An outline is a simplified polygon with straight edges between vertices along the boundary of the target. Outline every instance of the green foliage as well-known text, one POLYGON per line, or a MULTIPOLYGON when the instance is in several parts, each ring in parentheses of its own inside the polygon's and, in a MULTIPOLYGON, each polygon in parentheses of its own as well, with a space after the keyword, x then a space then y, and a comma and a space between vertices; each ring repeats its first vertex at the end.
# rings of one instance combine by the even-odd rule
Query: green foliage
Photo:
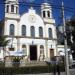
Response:
POLYGON ((5 36, 3 36, 4 26, 4 20, 0 21, 0 47, 5 47, 9 42, 9 41, 8 39, 7 41, 5 36))
POLYGON ((57 25, 57 41, 59 45, 64 45, 64 35, 62 31, 60 31, 60 26, 62 29, 63 25, 59 25, 58 27, 57 25))
POLYGON ((20 63, 20 59, 17 57, 18 58, 14 58, 13 61, 13 66, 15 67, 19 67, 20 63))
POLYGON ((66 23, 66 34, 67 34, 67 41, 68 41, 68 44, 70 46, 72 45, 72 41, 75 43, 75 20, 72 20, 66 23), (73 36, 73 38, 71 39, 71 36, 73 36), (72 40, 72 41, 71 40, 72 40))
MULTIPOLYGON (((35 74, 40 73, 48 73, 53 72, 53 68, 55 68, 55 66, 53 66, 50 64, 46 66, 34 66, 30 67, 32 66, 26 67, 4 67, 0 68, 0 72, 2 70, 3 71, 4 70, 6 75, 11 75, 12 73, 15 74, 32 74, 30 73, 34 74, 37 73, 35 74)), ((64 71, 64 67, 63 64, 60 64, 60 68, 59 66, 60 70, 60 71, 64 71)))
POLYGON ((5 47, 10 41, 11 40, 6 40, 6 37, 4 36, 0 36, 0 47, 5 47))
POLYGON ((67 43, 71 50, 74 61, 75 59, 75 20, 71 20, 67 22, 66 25, 66 29, 67 39, 67 43), (71 37, 72 37, 72 38, 71 39, 71 37))
POLYGON ((3 35, 4 26, 4 22, 2 21, 0 21, 0 35, 3 35))
POLYGON ((0 68, 1 68, 5 66, 4 63, 5 62, 0 61, 0 68))
POLYGON ((20 59, 19 58, 15 58, 14 57, 13 62, 20 62, 20 59))

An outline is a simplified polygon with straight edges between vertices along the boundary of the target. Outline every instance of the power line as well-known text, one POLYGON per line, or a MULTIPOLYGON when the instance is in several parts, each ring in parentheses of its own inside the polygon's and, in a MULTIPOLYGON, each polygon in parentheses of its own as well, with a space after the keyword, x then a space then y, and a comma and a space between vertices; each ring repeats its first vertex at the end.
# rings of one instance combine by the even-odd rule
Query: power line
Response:
MULTIPOLYGON (((41 7, 41 3, 33 3, 23 2, 19 2, 19 4, 16 4, 23 7, 24 6, 31 7, 29 6, 37 7, 37 8, 41 7)), ((60 9, 63 7, 61 5, 51 4, 50 5, 52 6, 53 10, 59 10, 59 11, 58 11, 60 15, 62 13, 60 13, 60 9)), ((75 9, 70 7, 64 7, 64 10, 69 13, 75 13, 75 9)), ((8 4, 10 3, 0 2, 0 4, 6 5, 4 4, 8 4)), ((5 9, 4 12, 5 14, 5 9)), ((0 15, 2 15, 1 13, 0 15)), ((15 5, 15 4, 14 3, 14 5, 15 5)), ((37 10, 37 9, 36 8, 36 10, 37 10)))
MULTIPOLYGON (((19 2, 19 4, 15 4, 13 5, 18 5, 27 6, 31 6, 32 5, 34 7, 40 7, 41 6, 41 2, 40 4, 38 3, 33 3, 23 2, 19 2)), ((61 9, 62 6, 57 5, 53 4, 50 5, 55 8, 61 9)), ((70 10, 71 11, 75 10, 75 9, 70 7, 66 7, 65 6, 66 10, 70 10)), ((8 4, 10 3, 0 2, 0 4, 8 4)))

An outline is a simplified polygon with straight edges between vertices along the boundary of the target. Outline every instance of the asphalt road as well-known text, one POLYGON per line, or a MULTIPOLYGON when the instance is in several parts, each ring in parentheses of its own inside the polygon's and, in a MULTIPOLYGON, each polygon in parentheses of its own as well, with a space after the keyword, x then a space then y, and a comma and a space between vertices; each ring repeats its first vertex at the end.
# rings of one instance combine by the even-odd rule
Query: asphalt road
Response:
MULTIPOLYGON (((52 73, 41 73, 39 74, 15 74, 18 75, 55 75, 52 73)), ((63 73, 60 73, 60 75, 65 75, 65 72, 61 72, 63 73)), ((58 75, 57 73, 56 75, 58 75)))
MULTIPOLYGON (((41 73, 39 74, 15 74, 18 75, 55 75, 52 73, 41 73)), ((70 73, 68 74, 72 75, 75 75, 75 69, 70 69, 70 73)), ((65 72, 61 72, 60 75, 66 75, 65 72)), ((59 73, 55 74, 58 75, 58 74, 59 73)))
POLYGON ((70 69, 70 75, 75 75, 75 69, 70 69))

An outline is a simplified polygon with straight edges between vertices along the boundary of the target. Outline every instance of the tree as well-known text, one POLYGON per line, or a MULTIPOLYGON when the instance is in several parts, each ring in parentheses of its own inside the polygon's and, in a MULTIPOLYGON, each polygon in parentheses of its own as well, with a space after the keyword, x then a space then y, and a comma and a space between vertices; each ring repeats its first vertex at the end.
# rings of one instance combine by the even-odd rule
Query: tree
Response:
POLYGON ((2 36, 4 32, 3 33, 4 27, 4 21, 2 19, 0 22, 0 36, 2 36))
POLYGON ((4 21, 0 21, 0 47, 3 51, 3 58, 4 56, 4 52, 6 52, 6 50, 5 50, 7 45, 10 41, 11 40, 6 40, 6 38, 3 34, 4 28, 4 21))
POLYGON ((56 30, 59 30, 57 31, 58 41, 59 43, 57 44, 63 44, 64 46, 64 38, 68 39, 67 40, 67 44, 70 48, 71 51, 70 51, 72 54, 73 59, 75 60, 75 19, 71 19, 71 20, 66 21, 66 36, 64 36, 63 29, 63 25, 61 25, 57 28, 60 28, 56 30))
POLYGON ((58 25, 57 28, 57 40, 59 45, 62 44, 60 45, 64 45, 64 38, 63 29, 63 25, 58 25))
POLYGON ((67 43, 71 50, 72 56, 73 56, 73 60, 75 60, 75 19, 71 19, 73 20, 67 21, 66 25, 66 29, 67 39, 67 43))
POLYGON ((4 47, 8 45, 7 44, 9 43, 9 40, 6 40, 6 37, 4 36, 0 36, 0 47, 4 47))
POLYGON ((6 51, 7 53, 6 48, 6 47, 10 41, 11 40, 6 40, 6 37, 4 36, 0 36, 0 47, 2 51, 3 49, 3 59, 5 56, 6 51))

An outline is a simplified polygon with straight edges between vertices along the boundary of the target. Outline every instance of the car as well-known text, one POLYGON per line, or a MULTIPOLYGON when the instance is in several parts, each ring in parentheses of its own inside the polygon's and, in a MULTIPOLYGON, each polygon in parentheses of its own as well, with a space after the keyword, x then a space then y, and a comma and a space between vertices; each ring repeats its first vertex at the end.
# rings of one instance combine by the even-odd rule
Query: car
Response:
POLYGON ((69 66, 70 69, 75 69, 75 61, 72 61, 70 65, 69 66))

